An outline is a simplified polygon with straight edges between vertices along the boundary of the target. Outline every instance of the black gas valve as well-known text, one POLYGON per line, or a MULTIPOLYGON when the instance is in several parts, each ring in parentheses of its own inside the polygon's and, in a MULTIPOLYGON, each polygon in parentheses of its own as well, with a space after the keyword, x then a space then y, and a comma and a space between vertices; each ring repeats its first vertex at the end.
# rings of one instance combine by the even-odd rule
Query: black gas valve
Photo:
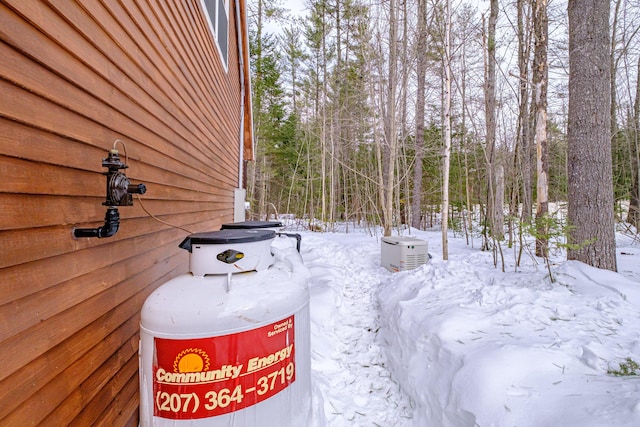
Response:
POLYGON ((107 176, 106 189, 106 200, 102 205, 109 206, 133 206, 133 201, 132 194, 144 194, 146 191, 146 187, 144 184, 132 185, 126 175, 119 170, 129 168, 126 164, 121 161, 118 151, 114 149, 110 151, 109 156, 102 161, 102 166, 108 168, 108 172, 103 173, 107 176))
POLYGON ((106 175, 106 201, 101 204, 108 206, 105 218, 105 225, 96 228, 88 229, 78 228, 74 230, 74 237, 96 237, 100 238, 113 236, 118 230, 120 219, 117 206, 133 206, 133 201, 132 194, 142 194, 146 193, 146 186, 142 184, 135 185, 131 184, 127 176, 119 170, 129 168, 120 158, 118 152, 115 148, 109 151, 108 157, 102 160, 102 166, 108 168, 108 171, 103 173, 106 175))

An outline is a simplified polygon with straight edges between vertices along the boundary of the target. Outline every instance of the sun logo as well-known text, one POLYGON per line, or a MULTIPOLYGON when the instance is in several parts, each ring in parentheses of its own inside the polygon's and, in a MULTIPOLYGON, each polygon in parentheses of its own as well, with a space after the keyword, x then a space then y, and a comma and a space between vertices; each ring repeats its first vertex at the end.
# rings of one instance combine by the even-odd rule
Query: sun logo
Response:
POLYGON ((208 371, 210 364, 210 360, 208 354, 200 348, 189 348, 184 350, 177 355, 174 361, 173 366, 174 372, 179 373, 186 373, 208 371))

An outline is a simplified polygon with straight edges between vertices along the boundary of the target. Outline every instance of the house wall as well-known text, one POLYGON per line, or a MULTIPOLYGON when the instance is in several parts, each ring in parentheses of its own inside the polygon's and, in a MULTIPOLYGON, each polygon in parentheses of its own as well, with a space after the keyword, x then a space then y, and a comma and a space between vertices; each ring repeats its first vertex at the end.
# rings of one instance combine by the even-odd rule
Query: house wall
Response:
MULTIPOLYGON (((162 283, 188 270, 188 254, 177 246, 189 232, 216 230, 233 219, 233 193, 238 184, 240 124, 240 87, 234 1, 229 14, 229 71, 225 71, 201 9, 200 0, 159 0, 137 1, 3 0, 0 7, 0 426, 57 425, 137 425, 139 312, 146 297, 162 283), (105 177, 101 162, 118 139, 125 142, 128 168, 124 171, 133 183, 145 183, 148 192, 131 207, 120 207, 121 227, 113 238, 73 238, 73 227, 96 227, 104 223, 105 177), (184 230, 154 220, 142 208, 153 215, 184 230)), ((124 161, 124 146, 117 144, 124 161)))

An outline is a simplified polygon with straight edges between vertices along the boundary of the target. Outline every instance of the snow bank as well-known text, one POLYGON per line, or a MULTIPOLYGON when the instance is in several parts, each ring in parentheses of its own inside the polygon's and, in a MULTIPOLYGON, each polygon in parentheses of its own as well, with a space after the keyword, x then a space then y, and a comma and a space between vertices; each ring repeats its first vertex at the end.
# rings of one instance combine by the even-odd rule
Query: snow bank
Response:
POLYGON ((413 422, 414 426, 615 426, 640 426, 640 380, 634 376, 621 377, 608 374, 607 369, 616 369, 627 357, 640 362, 640 284, 616 273, 598 270, 577 262, 563 262, 555 271, 556 283, 552 284, 543 269, 531 268, 524 272, 503 273, 493 267, 491 254, 460 248, 447 262, 436 256, 432 262, 417 269, 392 275, 379 287, 378 293, 383 327, 380 333, 386 348, 392 375, 416 405, 413 422))

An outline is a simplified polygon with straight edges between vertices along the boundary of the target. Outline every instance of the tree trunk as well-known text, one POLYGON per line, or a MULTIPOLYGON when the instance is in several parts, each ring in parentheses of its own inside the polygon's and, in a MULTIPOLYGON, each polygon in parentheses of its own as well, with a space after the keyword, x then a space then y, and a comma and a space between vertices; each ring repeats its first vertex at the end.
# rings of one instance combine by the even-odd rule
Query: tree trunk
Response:
MULTIPOLYGON (((487 34, 486 47, 485 88, 484 86, 485 102, 486 128, 487 166, 488 178, 487 180, 488 196, 487 217, 490 228, 491 236, 494 239, 501 236, 503 232, 497 230, 495 221, 496 217, 496 212, 494 188, 493 183, 494 179, 495 163, 496 123, 496 98, 495 93, 496 69, 496 26, 498 14, 498 0, 491 0, 487 34)), ((490 242, 484 242, 483 249, 488 249, 490 242)))
POLYGON ((326 11, 324 2, 322 5, 322 13, 321 17, 322 23, 322 89, 321 106, 322 124, 320 136, 322 149, 321 158, 321 221, 324 227, 327 221, 327 158, 328 154, 327 141, 327 103, 328 94, 327 81, 327 69, 328 56, 326 44, 327 37, 326 11))
POLYGON ((615 6, 612 27, 611 43, 610 52, 610 72, 611 76, 610 83, 610 95, 611 97, 610 102, 611 134, 615 137, 618 129, 617 120, 617 106, 616 83, 616 75, 617 63, 616 56, 617 32, 619 11, 621 4, 621 0, 616 0, 616 4, 615 6))
POLYGON ((422 192, 422 181, 424 150, 425 149, 424 138, 425 84, 426 77, 427 39, 426 0, 418 0, 418 28, 416 77, 417 81, 416 107, 415 114, 415 160, 413 180, 413 189, 411 209, 411 225, 415 228, 420 228, 421 224, 422 192))
POLYGON ((445 73, 444 90, 444 109, 444 121, 443 125, 444 129, 443 177, 442 198, 442 238, 443 260, 448 260, 448 223, 449 201, 449 177, 450 163, 451 141, 451 121, 450 117, 451 113, 451 66, 450 47, 451 39, 450 35, 451 27, 451 21, 450 0, 446 0, 445 5, 446 9, 445 16, 445 29, 444 52, 443 64, 445 73))
POLYGON ((500 238, 504 237, 503 236, 502 232, 504 229, 504 209, 503 211, 504 201, 505 186, 504 167, 501 165, 497 165, 495 169, 495 195, 494 202, 496 207, 495 214, 495 221, 496 227, 500 233, 496 232, 496 235, 500 234, 500 238))
MULTIPOLYGON (((396 206, 398 210, 398 215, 401 219, 400 224, 408 226, 411 222, 411 203, 408 201, 411 194, 410 189, 411 184, 409 171, 410 167, 407 152, 407 142, 409 133, 408 128, 408 101, 409 77, 413 67, 403 65, 400 92, 400 103, 401 107, 400 120, 401 126, 399 147, 402 151, 402 156, 399 160, 398 165, 398 171, 403 171, 403 174, 398 173, 398 189, 397 193, 396 206)), ((402 4, 402 48, 400 58, 400 64, 410 64, 412 60, 409 56, 409 43, 408 30, 409 26, 408 9, 408 2, 405 0, 402 4)))
POLYGON ((568 0, 569 31, 569 99, 568 122, 568 203, 569 239, 568 259, 582 261, 592 266, 615 271, 616 267, 612 165, 610 130, 611 125, 610 108, 610 34, 609 29, 610 3, 598 0, 568 0))
POLYGON ((547 59, 548 37, 547 0, 534 0, 533 6, 534 10, 534 36, 535 40, 533 74, 533 88, 536 110, 536 121, 535 140, 537 151, 537 192, 536 215, 536 255, 544 258, 548 257, 548 222, 546 218, 548 214, 548 173, 547 124, 547 98, 548 68, 547 59))
MULTIPOLYGON (((465 218, 465 233, 467 246, 470 242, 469 237, 473 235, 473 218, 472 214, 473 210, 471 202, 471 188, 469 176, 469 163, 468 159, 469 147, 467 143, 466 108, 462 108, 462 112, 461 123, 462 127, 461 138, 461 147, 464 157, 464 168, 465 196, 466 206, 464 218, 465 218)), ((465 44, 462 44, 461 51, 462 66, 460 71, 461 91, 461 102, 463 106, 466 101, 466 51, 465 44)), ((471 239, 471 243, 473 246, 473 236, 471 239)))
POLYGON ((387 101, 385 119, 385 146, 386 152, 384 157, 385 161, 384 182, 385 186, 382 206, 383 216, 383 230, 384 236, 391 236, 393 212, 393 193, 395 181, 395 167, 397 150, 396 105, 397 47, 397 35, 396 0, 390 0, 389 41, 389 47, 387 101))
POLYGON ((518 57, 519 79, 519 105, 518 126, 517 147, 519 148, 517 165, 519 165, 522 177, 522 211, 521 218, 524 223, 530 223, 532 212, 532 173, 529 122, 529 80, 530 30, 528 15, 526 12, 526 4, 528 4, 528 0, 518 0, 517 6, 518 10, 518 57))
POLYGON ((640 152, 639 148, 640 140, 640 57, 638 61, 636 90, 635 97, 633 115, 633 125, 631 147, 632 159, 631 157, 632 181, 629 210, 627 218, 627 222, 636 227, 636 232, 640 223, 640 178, 639 174, 640 164, 640 152))

